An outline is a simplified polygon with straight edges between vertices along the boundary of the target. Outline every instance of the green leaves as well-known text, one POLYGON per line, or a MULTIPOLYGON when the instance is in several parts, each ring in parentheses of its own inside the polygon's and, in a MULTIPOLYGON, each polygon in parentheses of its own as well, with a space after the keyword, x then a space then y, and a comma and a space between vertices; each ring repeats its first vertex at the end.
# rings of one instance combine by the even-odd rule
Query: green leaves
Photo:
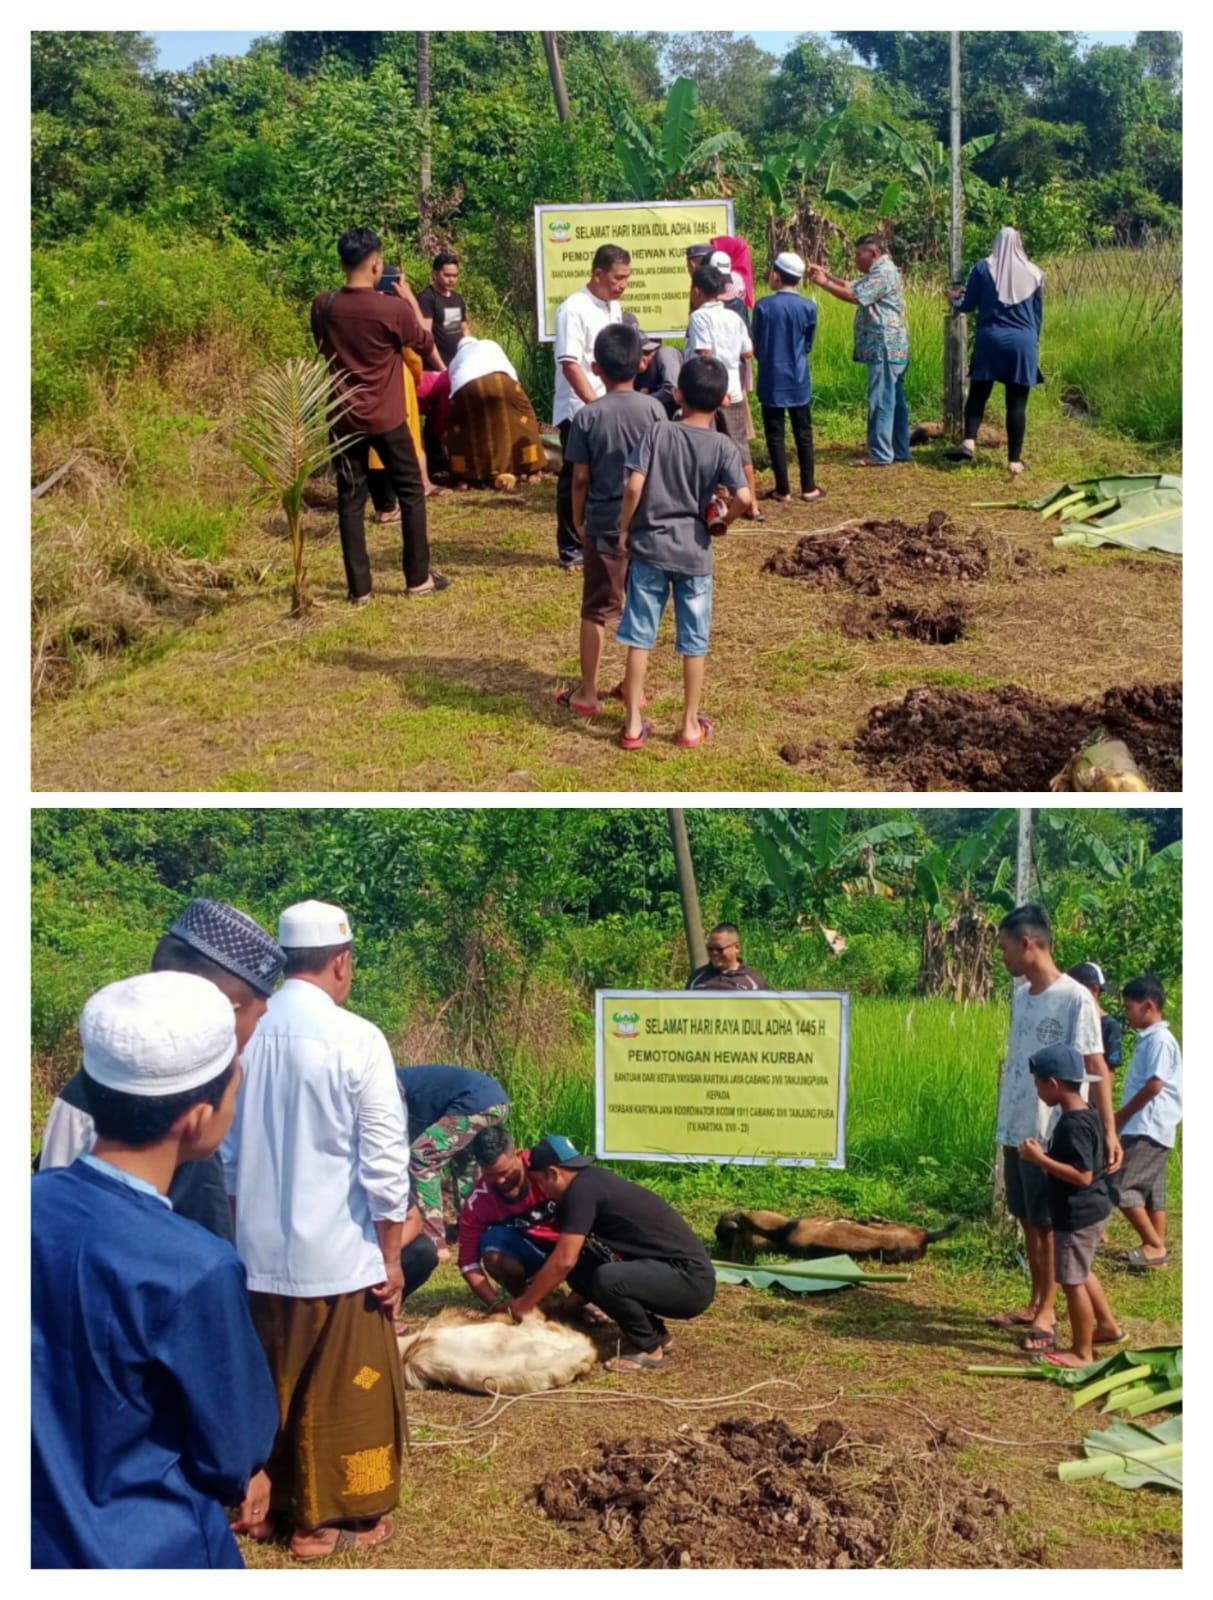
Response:
POLYGON ((1062 1462, 1058 1467, 1058 1477, 1064 1483, 1091 1478, 1100 1478, 1121 1487, 1136 1488, 1151 1484, 1166 1488, 1182 1488, 1182 1417, 1177 1415, 1149 1429, 1124 1422, 1116 1422, 1104 1429, 1088 1433, 1083 1442, 1086 1460, 1062 1462))
POLYGON ((694 116, 697 99, 696 87, 693 81, 684 77, 678 77, 669 92, 661 135, 661 156, 665 174, 670 175, 683 171, 687 164, 694 140, 694 116))

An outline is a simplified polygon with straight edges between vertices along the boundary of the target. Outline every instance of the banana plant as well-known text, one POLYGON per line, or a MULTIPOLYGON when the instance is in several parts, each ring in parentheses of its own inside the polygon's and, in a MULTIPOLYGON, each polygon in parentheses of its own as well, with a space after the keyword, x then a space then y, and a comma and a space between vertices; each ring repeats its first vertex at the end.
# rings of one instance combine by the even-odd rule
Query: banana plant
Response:
MULTIPOLYGON (((791 150, 765 159, 757 171, 760 191, 768 201, 775 215, 783 217, 801 206, 807 197, 805 190, 837 135, 848 108, 844 107, 823 120, 791 150)), ((827 179, 827 188, 832 180, 827 179)))
POLYGON ((617 108, 615 115, 619 125, 613 144, 634 200, 650 200, 677 197, 712 170, 722 156, 741 152, 745 147, 740 135, 733 131, 723 131, 695 143, 696 86, 693 80, 679 77, 669 91, 662 126, 654 140, 623 107, 617 108))
MULTIPOLYGON (((886 124, 874 124, 865 129, 875 138, 900 162, 912 186, 920 192, 933 237, 937 232, 938 224, 950 194, 951 176, 950 153, 940 141, 914 142, 886 124)), ((972 161, 998 142, 996 133, 973 137, 963 144, 960 151, 962 190, 966 199, 973 203, 983 196, 988 186, 971 170, 972 161)))

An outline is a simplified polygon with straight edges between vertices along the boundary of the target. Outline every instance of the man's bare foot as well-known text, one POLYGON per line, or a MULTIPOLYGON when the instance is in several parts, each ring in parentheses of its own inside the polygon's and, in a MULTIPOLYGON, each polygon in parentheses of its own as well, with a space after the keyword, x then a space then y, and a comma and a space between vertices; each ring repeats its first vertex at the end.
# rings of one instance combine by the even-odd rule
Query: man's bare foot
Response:
POLYGON ((321 1559, 338 1551, 354 1550, 363 1551, 375 1548, 387 1540, 391 1533, 391 1518, 382 1517, 370 1527, 357 1530, 331 1527, 308 1531, 298 1529, 291 1539, 291 1553, 297 1560, 308 1561, 321 1559))
POLYGON ((377 512, 375 518, 376 524, 386 524, 400 521, 401 515, 399 507, 391 511, 377 512))
POLYGON ((626 1374, 649 1371, 666 1365, 664 1351, 660 1345, 650 1352, 633 1351, 624 1353, 603 1363, 605 1369, 612 1372, 626 1374))
POLYGON ((1031 1306, 1008 1312, 996 1312, 985 1318, 987 1325, 1000 1328, 1029 1327, 1035 1323, 1035 1309, 1031 1306))
POLYGON ((1047 1364, 1065 1369, 1076 1369, 1092 1364, 1095 1359, 1093 1350, 1090 1354, 1082 1355, 1072 1349, 1068 1351, 1056 1351, 1044 1354, 1042 1358, 1047 1364))

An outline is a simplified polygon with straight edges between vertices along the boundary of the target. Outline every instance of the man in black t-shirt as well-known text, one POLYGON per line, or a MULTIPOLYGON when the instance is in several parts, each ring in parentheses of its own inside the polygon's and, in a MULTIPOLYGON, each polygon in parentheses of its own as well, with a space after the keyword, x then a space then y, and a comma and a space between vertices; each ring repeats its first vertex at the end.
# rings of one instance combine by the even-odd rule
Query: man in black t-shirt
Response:
POLYGON ((1063 1368, 1081 1367, 1095 1360, 1095 1345, 1119 1343, 1124 1336, 1113 1315, 1102 1286, 1092 1268, 1095 1252, 1106 1230, 1112 1204, 1106 1176, 1106 1150, 1101 1115, 1082 1098, 1081 1086, 1102 1080, 1085 1072, 1084 1056, 1072 1045, 1057 1044, 1044 1047, 1028 1059, 1040 1102, 1061 1112, 1053 1127, 1047 1154, 1037 1138, 1026 1138, 1018 1147, 1019 1158, 1040 1168, 1047 1176, 1047 1194, 1053 1231, 1055 1274, 1066 1295, 1073 1344, 1071 1350, 1044 1354, 1042 1360, 1063 1368))
POLYGON ((530 1150, 530 1170, 536 1185, 556 1203, 557 1244, 523 1293, 508 1302, 511 1313, 520 1318, 566 1279, 574 1290, 612 1317, 620 1326, 629 1347, 604 1365, 610 1370, 629 1374, 664 1366, 673 1342, 663 1318, 691 1319, 706 1310, 714 1298, 716 1279, 706 1248, 678 1213, 655 1193, 598 1167, 563 1135, 549 1135, 530 1150))
POLYGON ((451 363, 461 338, 470 334, 465 301, 455 290, 459 275, 459 264, 456 255, 445 252, 435 256, 432 263, 431 283, 420 292, 417 298, 421 311, 431 330, 440 356, 447 367, 451 363))
POLYGON ((751 991, 768 989, 769 985, 760 972, 744 963, 741 957, 740 933, 736 925, 723 923, 715 926, 710 932, 707 939, 708 964, 693 971, 688 981, 688 988, 695 989, 751 991))

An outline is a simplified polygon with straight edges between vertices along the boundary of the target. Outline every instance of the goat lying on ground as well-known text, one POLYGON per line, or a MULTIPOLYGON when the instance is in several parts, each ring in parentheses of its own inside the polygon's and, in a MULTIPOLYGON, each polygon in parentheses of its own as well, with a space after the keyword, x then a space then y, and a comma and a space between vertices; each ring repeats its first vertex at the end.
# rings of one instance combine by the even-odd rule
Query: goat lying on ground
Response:
POLYGON ((839 1254, 891 1263, 916 1261, 922 1258, 928 1245, 951 1234, 960 1222, 955 1216, 935 1231, 873 1217, 858 1221, 847 1219, 834 1220, 808 1217, 793 1220, 775 1212, 734 1210, 721 1215, 716 1226, 716 1238, 732 1260, 749 1261, 760 1251, 777 1251, 789 1257, 808 1259, 839 1254))
POLYGON ((407 1388, 452 1387, 478 1393, 520 1394, 563 1387, 592 1369, 598 1357, 594 1346, 585 1334, 534 1311, 515 1324, 507 1315, 488 1317, 457 1308, 446 1308, 415 1333, 397 1338, 407 1388))

